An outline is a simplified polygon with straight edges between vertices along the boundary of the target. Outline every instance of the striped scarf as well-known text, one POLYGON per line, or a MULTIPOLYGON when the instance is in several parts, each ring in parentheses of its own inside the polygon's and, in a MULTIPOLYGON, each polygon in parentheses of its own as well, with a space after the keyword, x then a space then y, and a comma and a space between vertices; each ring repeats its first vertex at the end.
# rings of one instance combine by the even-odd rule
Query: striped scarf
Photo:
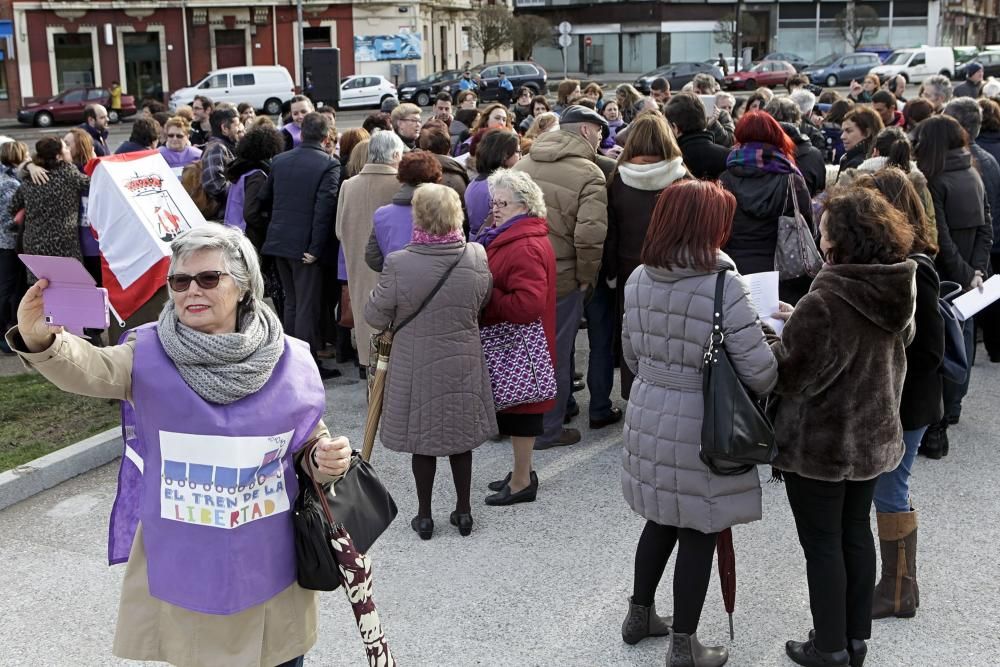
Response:
POLYGON ((783 174, 802 174, 792 160, 774 145, 756 142, 748 142, 732 150, 727 158, 726 164, 727 168, 735 166, 748 167, 754 167, 768 173, 783 174))

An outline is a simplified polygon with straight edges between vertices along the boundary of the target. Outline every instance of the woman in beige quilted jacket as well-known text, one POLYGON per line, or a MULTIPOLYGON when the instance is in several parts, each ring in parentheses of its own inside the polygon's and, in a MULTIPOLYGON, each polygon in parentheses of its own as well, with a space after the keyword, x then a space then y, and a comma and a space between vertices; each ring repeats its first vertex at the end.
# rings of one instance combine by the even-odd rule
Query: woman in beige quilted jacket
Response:
POLYGON ((741 475, 719 476, 710 471, 699 457, 703 411, 702 361, 713 326, 714 296, 718 273, 724 272, 723 331, 725 348, 740 379, 756 394, 767 394, 777 382, 777 367, 745 285, 730 258, 719 250, 730 234, 736 203, 734 196, 715 183, 683 179, 665 188, 654 209, 641 256, 642 263, 631 275, 625 285, 622 342, 624 360, 636 375, 625 416, 622 482, 625 498, 634 511, 647 520, 636 550, 633 594, 621 634, 630 645, 646 637, 672 635, 667 661, 668 667, 720 667, 729 659, 726 648, 702 646, 695 635, 708 586, 717 536, 724 528, 761 519, 761 491, 756 469, 741 475), (680 544, 673 579, 673 620, 655 615, 655 591, 675 544, 680 544))
POLYGON ((432 538, 431 500, 437 457, 449 456, 458 500, 449 520, 464 536, 470 534, 473 523, 470 504, 472 451, 497 431, 492 391, 479 333, 478 318, 491 293, 492 279, 483 246, 465 241, 462 228, 464 217, 458 196, 450 187, 437 184, 418 185, 412 199, 413 233, 411 243, 403 249, 389 254, 364 312, 368 324, 376 331, 396 328, 389 365, 380 433, 381 441, 388 449, 412 454, 412 467, 416 484, 419 509, 410 526, 425 540, 432 538), (450 269, 438 292, 433 291, 450 269))

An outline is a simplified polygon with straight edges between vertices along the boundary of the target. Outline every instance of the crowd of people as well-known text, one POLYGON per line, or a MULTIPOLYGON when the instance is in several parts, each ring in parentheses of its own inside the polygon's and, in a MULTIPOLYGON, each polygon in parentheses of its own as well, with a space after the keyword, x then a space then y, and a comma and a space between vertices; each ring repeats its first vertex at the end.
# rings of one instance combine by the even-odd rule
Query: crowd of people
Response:
MULTIPOLYGON (((657 78, 648 97, 625 83, 608 95, 597 83, 562 80, 554 102, 528 88, 510 92, 511 103, 480 104, 474 85, 438 95, 430 112, 393 99, 356 129, 337 132, 335 111, 295 96, 282 122, 202 97, 171 114, 147 105, 119 152, 158 149, 213 226, 175 240, 169 285, 155 309, 161 353, 141 367, 161 370, 171 360, 194 392, 213 406, 271 390, 281 332, 306 344, 293 344, 295 367, 325 380, 340 373, 323 362, 353 363, 362 379, 374 363, 369 340, 381 331, 394 333, 380 434, 384 446, 411 455, 418 507, 410 527, 425 541, 434 535, 432 494, 437 458, 448 456, 458 499, 448 521, 464 536, 472 533, 472 450, 492 438, 511 438, 512 471, 489 485, 488 506, 534 502, 540 493, 533 452, 581 443, 575 392, 589 390, 588 426, 595 431, 624 421, 621 482, 625 500, 646 522, 636 546, 633 588, 621 634, 627 643, 668 635, 668 666, 719 667, 730 658, 725 647, 701 645, 697 631, 719 532, 762 517, 759 472, 719 475, 700 457, 705 353, 718 328, 742 384, 768 401, 778 452, 773 473, 783 479, 806 564, 814 631, 786 644, 787 655, 799 665, 863 665, 873 619, 914 616, 920 600, 916 576, 917 516, 908 488, 918 453, 937 460, 949 452, 948 427, 959 421, 969 381, 941 377, 946 332, 937 302, 944 281, 974 291, 987 279, 1000 251, 993 215, 1000 203, 1000 82, 985 82, 974 65, 968 81, 954 90, 945 77, 930 76, 911 99, 903 77, 854 83, 848 95, 812 91, 806 78, 794 74, 784 95, 764 88, 737 99, 704 74, 677 92, 657 78), (504 323, 540 327, 555 380, 553 396, 497 410, 480 330, 504 323), (757 312, 742 275, 775 271, 780 219, 802 219, 825 261, 818 273, 780 281, 778 313, 757 312), (190 367, 214 362, 178 352, 185 345, 202 345, 207 356, 248 344, 244 381, 199 376, 190 367), (675 545, 672 618, 656 614, 654 595, 675 545), (882 566, 879 582, 869 514, 875 503, 882 566), (585 368, 577 366, 576 343, 582 326, 590 343, 585 368), (721 313, 712 307, 721 274, 721 313), (780 336, 762 317, 784 321, 780 336), (622 407, 612 396, 617 367, 622 407)), ((19 242, 26 252, 78 257, 99 277, 99 252, 86 228, 87 178, 80 171, 92 156, 107 154, 107 110, 94 105, 81 128, 37 142, 33 159, 17 141, 0 145, 0 304, 7 345, 49 378, 71 391, 141 402, 140 351, 160 349, 144 329, 119 346, 55 343, 75 337, 45 327, 39 304, 44 282, 26 289, 13 255, 19 242)), ((964 350, 974 361, 977 321, 991 362, 1000 362, 1000 312, 994 307, 963 323, 964 350)), ((325 444, 309 473, 325 479, 344 473, 347 444, 318 425, 311 432, 325 444)), ((310 647, 303 637, 280 638, 262 610, 264 645, 276 642, 261 664, 297 658, 310 647)), ((125 657, 171 660, 168 648, 154 656, 124 640, 115 647, 125 657)), ((314 616, 314 601, 282 601, 314 616)), ((138 572, 147 556, 133 547, 138 572)))

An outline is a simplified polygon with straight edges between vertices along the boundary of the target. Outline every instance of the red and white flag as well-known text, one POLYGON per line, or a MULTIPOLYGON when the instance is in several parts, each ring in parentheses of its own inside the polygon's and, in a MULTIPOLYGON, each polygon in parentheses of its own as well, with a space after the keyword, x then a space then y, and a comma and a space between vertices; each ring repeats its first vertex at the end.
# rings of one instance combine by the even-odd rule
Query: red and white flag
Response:
POLYGON ((127 319, 165 285, 170 255, 170 242, 181 232, 207 222, 159 152, 154 150, 110 156, 91 161, 86 168, 91 177, 88 212, 91 228, 99 242, 102 259, 103 286, 108 290, 111 304, 122 318, 127 319))

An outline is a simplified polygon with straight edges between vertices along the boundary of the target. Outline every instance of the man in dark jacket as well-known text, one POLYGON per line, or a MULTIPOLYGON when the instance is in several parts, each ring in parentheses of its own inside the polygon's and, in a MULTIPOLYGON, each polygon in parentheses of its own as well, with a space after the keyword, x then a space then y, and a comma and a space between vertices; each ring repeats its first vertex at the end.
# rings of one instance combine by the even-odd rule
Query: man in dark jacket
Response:
MULTIPOLYGON (((270 204, 271 220, 261 254, 276 257, 280 277, 285 293, 283 324, 287 333, 309 343, 314 359, 323 346, 320 328, 322 269, 318 261, 322 256, 334 226, 341 167, 339 161, 328 154, 326 147, 330 140, 330 121, 322 114, 313 112, 306 115, 301 126, 301 145, 274 158, 268 180, 260 195, 262 201, 270 204)), ((323 379, 339 375, 339 371, 323 368, 316 359, 323 379)))
POLYGON ((225 169, 233 159, 240 128, 239 113, 233 108, 223 108, 212 111, 210 118, 212 136, 206 144, 201 157, 202 170, 201 185, 206 195, 213 198, 219 205, 216 219, 221 219, 224 214, 230 184, 225 175, 225 169))
POLYGON ((691 93, 681 93, 671 97, 665 107, 665 115, 677 137, 685 165, 695 178, 717 179, 726 168, 726 160, 730 152, 728 148, 715 144, 710 133, 706 131, 707 119, 704 105, 698 97, 691 93))
POLYGON ((133 123, 129 139, 121 144, 117 150, 116 148, 115 154, 121 154, 156 149, 161 129, 160 124, 155 120, 151 118, 138 118, 133 123))
POLYGON ((978 98, 981 94, 983 86, 984 70, 983 66, 977 62, 973 62, 966 66, 966 77, 965 81, 954 88, 953 95, 955 98, 962 97, 978 98))
POLYGON ((94 146, 95 156, 100 157, 111 155, 111 150, 107 143, 109 133, 107 129, 109 121, 109 116, 107 110, 101 104, 91 104, 86 106, 84 110, 85 122, 79 126, 91 136, 94 146))
POLYGON ((825 164, 823 153, 814 147, 808 137, 804 136, 799 129, 801 118, 801 113, 797 104, 790 97, 774 97, 765 108, 766 112, 778 121, 786 135, 790 136, 796 147, 795 157, 797 165, 805 180, 810 196, 814 196, 825 189, 826 181, 825 164))

